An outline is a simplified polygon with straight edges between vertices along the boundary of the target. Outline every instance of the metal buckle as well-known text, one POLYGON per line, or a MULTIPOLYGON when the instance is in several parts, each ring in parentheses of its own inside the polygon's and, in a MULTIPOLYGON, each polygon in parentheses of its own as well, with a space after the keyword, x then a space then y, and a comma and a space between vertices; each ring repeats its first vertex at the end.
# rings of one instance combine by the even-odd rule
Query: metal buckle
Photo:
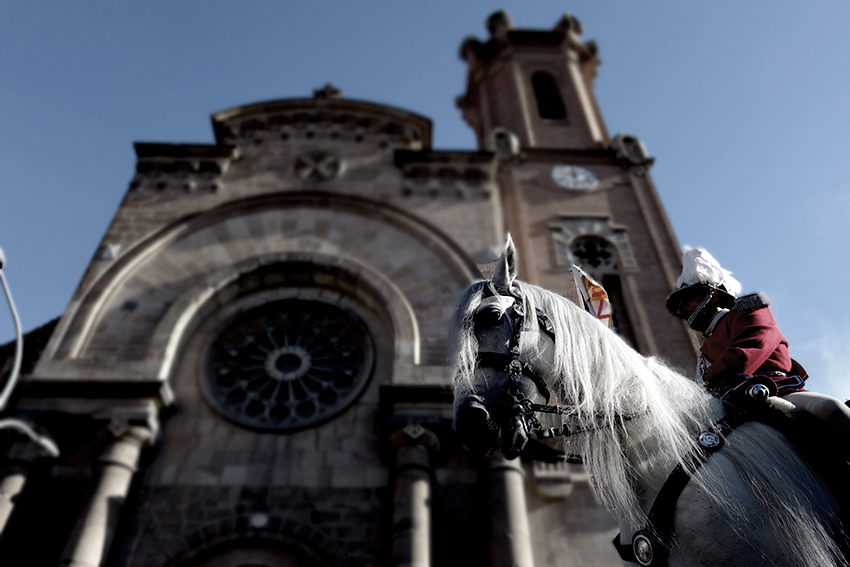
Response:
POLYGON ((641 532, 637 532, 633 537, 632 546, 632 550, 637 561, 641 566, 646 567, 652 564, 654 557, 654 548, 651 540, 648 536, 641 532))
POLYGON ((721 437, 716 432, 710 431, 703 431, 698 437, 698 442, 704 449, 711 450, 716 450, 720 445, 722 441, 721 437))

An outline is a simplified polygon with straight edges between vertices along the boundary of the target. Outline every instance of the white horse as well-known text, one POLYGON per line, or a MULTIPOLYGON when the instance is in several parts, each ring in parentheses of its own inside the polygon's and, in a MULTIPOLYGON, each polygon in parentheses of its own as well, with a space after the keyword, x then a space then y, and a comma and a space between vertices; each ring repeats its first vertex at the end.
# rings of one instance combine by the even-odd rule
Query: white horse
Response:
POLYGON ((619 522, 623 549, 632 549, 633 534, 650 534, 649 542, 637 540, 641 564, 681 566, 848 566, 841 549, 846 545, 838 503, 824 483, 780 433, 762 423, 747 421, 730 431, 713 427, 727 413, 722 403, 700 386, 653 358, 643 357, 574 303, 543 289, 516 281, 515 252, 510 239, 492 280, 470 285, 460 301, 452 329, 455 352, 455 426, 460 437, 472 450, 491 451, 499 441, 506 456, 515 456, 532 432, 518 424, 515 408, 518 397, 546 405, 543 393, 547 387, 564 412, 564 423, 576 433, 565 438, 565 452, 582 456, 596 494, 619 522), (690 480, 671 506, 672 525, 659 534, 647 517, 660 489, 677 464, 690 474, 690 480), (526 369, 533 368, 546 385, 536 385, 525 371, 513 387, 508 367, 513 357, 508 349, 518 342, 518 360, 526 369), (714 430, 721 447, 698 466, 690 458, 704 450, 698 439, 701 432, 714 430), (542 310, 552 323, 548 334, 534 313, 542 310))

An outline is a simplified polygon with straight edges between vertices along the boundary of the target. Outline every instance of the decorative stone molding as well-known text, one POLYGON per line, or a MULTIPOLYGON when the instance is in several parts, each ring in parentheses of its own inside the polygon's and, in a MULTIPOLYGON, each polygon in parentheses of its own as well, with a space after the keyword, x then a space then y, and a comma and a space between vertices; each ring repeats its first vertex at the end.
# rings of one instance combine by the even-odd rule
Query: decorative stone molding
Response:
POLYGON ((410 467, 430 469, 430 454, 440 450, 440 442, 438 436, 418 423, 409 424, 390 435, 390 443, 396 450, 396 461, 395 465, 397 469, 410 467))
POLYGON ((169 160, 160 158, 141 160, 137 163, 136 174, 130 186, 132 190, 153 190, 161 192, 167 190, 180 190, 191 192, 199 189, 214 192, 221 188, 218 179, 227 169, 229 165, 229 160, 206 161, 190 160, 169 160))
MULTIPOLYGON (((502 9, 489 16, 485 24, 491 36, 483 42, 472 36, 466 37, 462 43, 459 52, 460 58, 472 65, 494 59, 498 53, 512 45, 533 45, 554 46, 564 45, 575 51, 582 63, 593 62, 594 68, 599 62, 597 57, 598 48, 593 40, 582 44, 580 37, 584 30, 580 21, 573 14, 565 13, 551 31, 515 29, 509 14, 502 9)), ((464 108, 469 101, 468 94, 458 98, 458 106, 464 108)))
POLYGON ((487 138, 487 149, 495 153, 501 160, 509 159, 520 155, 520 144, 519 139, 515 134, 504 128, 494 128, 487 138))
POLYGON ((618 133, 611 139, 611 146, 616 150, 617 158, 623 162, 633 166, 642 166, 651 167, 655 159, 650 157, 646 148, 642 141, 638 137, 631 135, 622 133, 618 133))
POLYGON ((189 192, 215 192, 222 187, 221 178, 227 171, 232 161, 238 157, 238 152, 231 146, 221 146, 179 145, 135 143, 137 157, 136 173, 130 184, 130 191, 135 193, 189 192))
POLYGON ((217 139, 223 144, 242 146, 249 152, 252 147, 306 140, 328 140, 336 142, 371 143, 383 148, 401 148, 419 150, 430 146, 430 122, 423 118, 387 107, 346 100, 336 96, 326 87, 318 91, 314 99, 299 99, 279 101, 220 112, 213 116, 217 139))
POLYGON ((330 83, 327 83, 323 88, 313 90, 315 100, 316 99, 340 99, 344 97, 344 92, 330 83))
POLYGON ((626 271, 637 271, 638 267, 629 240, 625 227, 612 224, 609 218, 596 218, 581 217, 577 218, 562 218, 560 222, 550 225, 558 265, 569 266, 578 263, 573 256, 571 249, 576 238, 591 236, 599 238, 612 244, 618 251, 622 269, 626 271))
POLYGON ((583 25, 576 16, 568 12, 563 15, 554 28, 557 31, 567 33, 565 32, 572 31, 578 35, 582 35, 584 31, 583 25))
POLYGON ((396 152, 396 165, 401 168, 403 176, 402 192, 404 196, 434 199, 489 199, 495 189, 496 160, 494 154, 486 153, 475 154, 416 152, 396 152))
POLYGON ((569 465, 566 461, 555 463, 547 463, 539 461, 535 461, 532 467, 536 492, 542 497, 548 500, 560 500, 565 498, 571 494, 573 489, 573 484, 569 469, 569 465))
POLYGON ((504 10, 500 10, 487 17, 486 26, 490 34, 496 37, 506 34, 510 30, 514 29, 514 25, 511 16, 504 10))
POLYGON ((97 260, 111 261, 117 258, 120 253, 122 246, 118 243, 109 243, 107 242, 99 247, 95 255, 97 260))
POLYGON ((323 181, 335 178, 340 175, 343 168, 343 163, 338 156, 323 152, 310 152, 298 156, 295 160, 294 167, 295 174, 302 180, 323 181))

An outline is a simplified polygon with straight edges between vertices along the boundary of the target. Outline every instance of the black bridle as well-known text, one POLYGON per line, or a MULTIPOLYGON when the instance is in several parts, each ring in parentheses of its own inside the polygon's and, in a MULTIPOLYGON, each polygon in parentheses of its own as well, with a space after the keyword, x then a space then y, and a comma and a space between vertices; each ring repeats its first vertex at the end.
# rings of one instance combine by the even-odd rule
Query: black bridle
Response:
MULTIPOLYGON (((510 319, 512 331, 507 353, 478 352, 478 366, 491 368, 508 373, 510 382, 507 392, 511 399, 513 412, 509 428, 512 433, 514 446, 521 450, 523 433, 538 440, 592 431, 600 428, 573 428, 566 424, 559 427, 543 428, 536 414, 543 413, 566 415, 572 413, 570 408, 554 405, 547 405, 551 398, 551 393, 539 371, 529 364, 520 360, 520 340, 526 321, 527 315, 522 291, 519 286, 499 286, 489 282, 484 291, 484 298, 498 296, 507 297, 513 300, 513 304, 510 308, 516 316, 510 319), (522 393, 521 380, 523 376, 529 378, 545 400, 545 404, 536 404, 522 393)), ((555 343, 554 326, 547 314, 538 308, 534 311, 539 328, 555 343)), ((618 419, 628 420, 629 416, 618 419)))

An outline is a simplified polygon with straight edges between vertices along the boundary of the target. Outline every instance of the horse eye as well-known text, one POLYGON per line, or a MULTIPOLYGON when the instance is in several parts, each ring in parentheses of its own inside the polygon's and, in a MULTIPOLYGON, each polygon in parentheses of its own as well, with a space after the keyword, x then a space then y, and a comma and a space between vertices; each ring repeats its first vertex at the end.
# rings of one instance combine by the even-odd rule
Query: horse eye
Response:
POLYGON ((492 326, 498 323, 504 312, 496 306, 485 306, 478 311, 477 311, 474 317, 477 325, 482 326, 492 326))

